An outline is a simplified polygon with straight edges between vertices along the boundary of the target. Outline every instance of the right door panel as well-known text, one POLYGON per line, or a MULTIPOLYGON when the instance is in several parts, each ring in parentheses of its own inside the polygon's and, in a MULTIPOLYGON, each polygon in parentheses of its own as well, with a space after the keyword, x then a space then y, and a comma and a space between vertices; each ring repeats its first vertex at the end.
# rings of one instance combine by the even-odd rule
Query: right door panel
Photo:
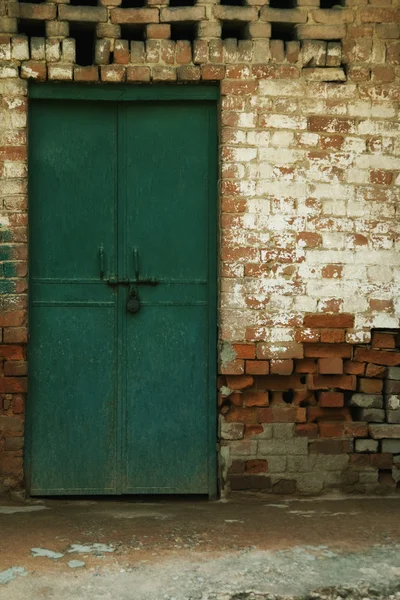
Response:
POLYGON ((141 309, 135 316, 126 312, 126 423, 126 492, 209 493, 210 462, 214 457, 210 457, 210 425, 209 404, 210 382, 215 391, 215 361, 211 349, 216 342, 215 322, 210 312, 216 310, 210 288, 215 291, 213 265, 215 248, 210 241, 210 221, 215 219, 212 203, 216 178, 215 167, 216 133, 213 121, 214 107, 206 103, 169 103, 123 106, 124 115, 120 120, 120 155, 125 164, 121 166, 126 176, 126 235, 124 260, 129 278, 134 278, 133 249, 137 249, 139 274, 141 279, 154 278, 161 283, 157 286, 139 286, 141 309))

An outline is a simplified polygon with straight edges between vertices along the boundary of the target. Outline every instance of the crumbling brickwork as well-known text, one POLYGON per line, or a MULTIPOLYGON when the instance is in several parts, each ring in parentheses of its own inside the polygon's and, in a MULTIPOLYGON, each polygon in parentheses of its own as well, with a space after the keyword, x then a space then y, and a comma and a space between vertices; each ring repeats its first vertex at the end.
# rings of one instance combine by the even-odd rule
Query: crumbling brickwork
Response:
POLYGON ((400 176, 400 10, 397 0, 343 0, 343 6, 312 0, 276 3, 264 0, 230 3, 150 0, 142 4, 125 0, 75 1, 57 0, 33 3, 9 1, 0 5, 0 240, 1 342, 0 351, 0 491, 23 486, 23 419, 27 379, 26 347, 27 337, 27 89, 29 80, 95 84, 99 82, 139 84, 152 82, 214 84, 220 86, 220 297, 219 308, 220 358, 220 476, 222 489, 254 489, 284 493, 317 493, 334 488, 359 492, 394 490, 399 479, 400 434, 399 413, 400 386, 399 301, 398 205, 400 176))

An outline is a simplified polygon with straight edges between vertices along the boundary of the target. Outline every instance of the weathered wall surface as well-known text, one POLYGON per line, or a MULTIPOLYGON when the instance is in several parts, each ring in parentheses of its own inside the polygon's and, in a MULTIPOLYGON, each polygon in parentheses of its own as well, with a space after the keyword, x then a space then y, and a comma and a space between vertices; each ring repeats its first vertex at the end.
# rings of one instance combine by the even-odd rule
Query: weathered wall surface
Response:
POLYGON ((26 156, 27 88, 29 80, 142 83, 151 82, 217 82, 220 86, 220 385, 221 483, 224 489, 256 489, 286 493, 317 493, 334 487, 357 492, 394 489, 399 478, 400 434, 400 384, 399 295, 398 208, 400 176, 400 11, 397 0, 348 0, 342 8, 320 10, 318 0, 298 0, 296 7, 279 10, 262 1, 249 0, 247 6, 226 6, 204 1, 188 7, 171 7, 150 0, 145 8, 127 8, 122 0, 100 0, 98 6, 78 7, 75 2, 3 3, 0 9, 0 275, 2 343, 0 347, 0 491, 23 485, 23 418, 27 387, 27 167, 26 156))

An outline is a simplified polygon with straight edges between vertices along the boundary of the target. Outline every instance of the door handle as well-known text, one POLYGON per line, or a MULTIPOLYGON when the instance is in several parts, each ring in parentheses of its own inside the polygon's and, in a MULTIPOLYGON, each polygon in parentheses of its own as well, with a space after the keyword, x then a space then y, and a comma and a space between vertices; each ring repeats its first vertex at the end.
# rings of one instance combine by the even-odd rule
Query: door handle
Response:
POLYGON ((100 277, 104 282, 111 286, 121 285, 132 286, 144 285, 153 286, 157 286, 160 282, 154 278, 140 279, 139 274, 139 253, 137 248, 133 249, 134 266, 135 274, 135 279, 133 280, 128 278, 118 279, 113 273, 108 277, 105 276, 105 271, 106 255, 104 249, 103 243, 100 244, 98 251, 99 267, 100 277))

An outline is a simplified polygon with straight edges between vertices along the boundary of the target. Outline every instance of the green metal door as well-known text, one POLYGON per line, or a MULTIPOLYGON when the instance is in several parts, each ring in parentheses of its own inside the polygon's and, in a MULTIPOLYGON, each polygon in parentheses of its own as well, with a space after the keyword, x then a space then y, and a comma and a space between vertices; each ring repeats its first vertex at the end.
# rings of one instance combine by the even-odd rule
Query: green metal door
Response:
POLYGON ((115 87, 111 94, 104 90, 101 101, 91 102, 91 92, 83 91, 79 100, 60 99, 62 86, 33 88, 29 122, 30 222, 30 315, 28 433, 26 460, 27 486, 32 495, 67 494, 177 493, 215 494, 216 488, 216 425, 215 420, 216 350, 216 106, 210 99, 186 100, 184 95, 147 88, 138 93, 121 91, 115 102, 115 87))

